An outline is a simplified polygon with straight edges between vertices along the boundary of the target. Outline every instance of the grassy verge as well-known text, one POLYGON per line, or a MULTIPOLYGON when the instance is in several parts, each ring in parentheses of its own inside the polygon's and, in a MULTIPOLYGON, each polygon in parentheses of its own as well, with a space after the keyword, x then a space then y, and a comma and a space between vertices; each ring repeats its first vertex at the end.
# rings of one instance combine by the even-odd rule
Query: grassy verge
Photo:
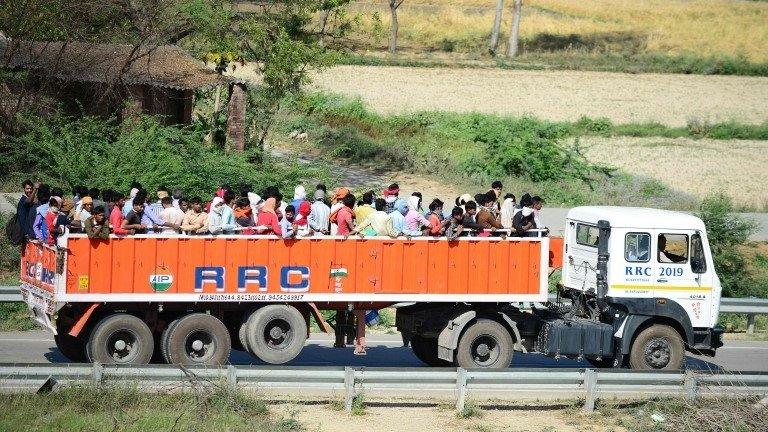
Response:
POLYGON ((513 59, 480 55, 464 55, 447 52, 439 53, 411 53, 407 52, 395 54, 363 52, 351 52, 338 57, 339 64, 356 65, 419 67, 497 68, 515 70, 566 70, 637 73, 768 76, 768 63, 755 63, 741 57, 720 56, 716 57, 701 57, 690 55, 639 54, 633 55, 623 54, 575 52, 571 51, 549 52, 530 52, 524 53, 513 59))
POLYGON ((317 93, 309 96, 306 101, 294 104, 289 112, 282 116, 276 127, 277 136, 296 129, 309 131, 311 144, 328 158, 349 160, 359 164, 432 173, 470 190, 486 190, 491 180, 502 179, 506 189, 519 196, 525 191, 544 196, 552 206, 566 206, 586 204, 647 205, 689 210, 697 207, 699 200, 670 189, 656 180, 640 178, 592 165, 583 158, 579 140, 572 146, 562 144, 569 138, 583 134, 609 134, 614 126, 607 121, 587 119, 574 123, 547 122, 531 118, 516 118, 470 113, 418 112, 413 114, 384 116, 369 111, 362 101, 346 99, 340 96, 317 93))
POLYGON ((130 389, 96 389, 85 387, 73 387, 45 395, 0 394, 0 430, 53 431, 150 431, 223 430, 237 432, 301 430, 301 425, 294 419, 271 415, 264 401, 235 392, 219 390, 207 390, 194 393, 150 394, 130 389))

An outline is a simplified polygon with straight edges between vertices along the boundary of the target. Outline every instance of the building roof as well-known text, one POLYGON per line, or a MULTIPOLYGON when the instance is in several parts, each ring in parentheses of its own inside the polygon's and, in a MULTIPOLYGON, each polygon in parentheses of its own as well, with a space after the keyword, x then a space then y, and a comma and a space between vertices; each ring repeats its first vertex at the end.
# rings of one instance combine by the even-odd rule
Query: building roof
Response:
POLYGON ((120 78, 123 84, 130 85, 143 84, 185 90, 208 88, 216 85, 229 83, 231 79, 220 75, 189 55, 185 50, 173 45, 165 45, 154 47, 140 47, 134 51, 134 46, 125 44, 95 44, 79 42, 33 42, 7 40, 0 44, 0 68, 20 69, 34 71, 39 74, 69 81, 99 83, 110 83, 120 78), (130 63, 128 69, 121 73, 126 63, 130 63))
POLYGON ((600 220, 608 220, 612 227, 640 229, 691 229, 704 231, 705 227, 700 218, 687 213, 649 208, 608 206, 583 206, 573 208, 568 212, 567 219, 595 224, 600 220))

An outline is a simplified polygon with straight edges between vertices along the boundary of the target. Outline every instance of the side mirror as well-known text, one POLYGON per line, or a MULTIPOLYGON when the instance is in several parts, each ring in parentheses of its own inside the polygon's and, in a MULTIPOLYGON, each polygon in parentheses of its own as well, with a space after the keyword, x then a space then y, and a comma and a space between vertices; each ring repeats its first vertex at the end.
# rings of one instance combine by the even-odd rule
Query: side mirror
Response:
POLYGON ((690 263, 692 272, 696 274, 700 274, 705 272, 706 268, 702 259, 696 258, 691 258, 690 263))

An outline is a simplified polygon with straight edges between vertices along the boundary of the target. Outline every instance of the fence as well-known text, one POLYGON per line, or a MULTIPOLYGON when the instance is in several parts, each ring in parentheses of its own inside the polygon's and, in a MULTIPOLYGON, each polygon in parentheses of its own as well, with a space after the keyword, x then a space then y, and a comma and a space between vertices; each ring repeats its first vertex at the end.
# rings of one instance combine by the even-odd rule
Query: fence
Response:
MULTIPOLYGON (((721 298, 721 313, 733 313, 746 314, 747 318, 747 333, 754 333, 755 325, 755 316, 761 314, 768 315, 768 299, 744 298, 721 298)), ((0 302, 21 302, 22 298, 18 286, 0 286, 0 302)))
POLYGON ((579 369, 480 370, 457 368, 381 368, 230 366, 199 368, 188 368, 174 365, 122 366, 105 366, 97 364, 0 364, 0 392, 36 391, 43 386, 82 384, 98 386, 124 383, 146 390, 181 389, 200 385, 225 386, 231 389, 298 391, 305 394, 309 391, 331 391, 343 394, 347 411, 351 410, 353 399, 358 392, 370 393, 405 392, 419 397, 427 392, 439 392, 452 394, 458 411, 464 410, 467 400, 510 398, 517 399, 526 394, 559 399, 579 397, 584 398, 584 411, 592 412, 597 398, 626 396, 641 397, 665 395, 672 396, 683 396, 691 400, 703 395, 734 396, 763 395, 768 394, 768 373, 750 372, 742 374, 642 371, 579 369))

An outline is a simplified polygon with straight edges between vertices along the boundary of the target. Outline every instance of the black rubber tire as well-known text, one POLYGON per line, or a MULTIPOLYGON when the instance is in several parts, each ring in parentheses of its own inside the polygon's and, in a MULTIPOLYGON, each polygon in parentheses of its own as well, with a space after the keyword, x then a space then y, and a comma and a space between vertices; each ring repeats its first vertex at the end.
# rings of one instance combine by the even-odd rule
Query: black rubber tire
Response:
POLYGON ((291 361, 301 352, 307 339, 307 324, 302 314, 294 306, 272 304, 258 309, 251 314, 246 324, 246 344, 251 354, 269 364, 281 364, 291 361), (275 335, 271 334, 273 330, 279 334, 275 335))
POLYGON ((416 357, 421 361, 429 366, 436 367, 449 367, 453 365, 451 363, 442 359, 438 358, 437 353, 438 350, 437 345, 437 338, 427 338, 420 336, 414 336, 410 341, 411 347, 416 357))
POLYGON ((247 319, 243 319, 243 322, 239 325, 238 330, 237 338, 242 351, 248 352, 250 351, 248 347, 246 334, 247 330, 247 319))
POLYGON ((629 357, 629 364, 632 369, 645 370, 679 370, 684 368, 685 354, 685 348, 683 340, 675 329, 669 326, 661 324, 655 324, 639 332, 632 345, 629 357))
POLYGON ((456 356, 456 362, 459 367, 466 368, 490 368, 497 369, 509 367, 514 353, 514 345, 512 337, 505 327, 496 321, 485 319, 478 319, 466 329, 459 341, 456 356), (487 355, 477 352, 483 344, 490 349, 487 355))
POLYGON ((69 336, 67 333, 60 333, 54 337, 55 343, 61 354, 71 362, 76 363, 81 363, 86 362, 85 346, 86 342, 82 336, 76 337, 69 336))
POLYGON ((204 313, 192 313, 181 318, 173 325, 167 337, 166 343, 169 363, 187 365, 221 365, 228 363, 231 350, 231 341, 228 329, 218 318, 204 313), (193 342, 202 342, 204 346, 196 351, 192 346, 193 342))
POLYGON ((142 320, 132 315, 124 313, 118 313, 103 318, 94 328, 86 345, 86 353, 88 361, 104 364, 148 364, 152 357, 154 349, 154 340, 152 332, 142 320), (120 341, 126 342, 126 348, 119 349, 114 345, 120 341))
POLYGON ((167 364, 171 364, 169 359, 168 348, 168 339, 171 329, 179 322, 180 318, 177 318, 169 323, 163 331, 159 341, 159 345, 162 361, 167 364))

